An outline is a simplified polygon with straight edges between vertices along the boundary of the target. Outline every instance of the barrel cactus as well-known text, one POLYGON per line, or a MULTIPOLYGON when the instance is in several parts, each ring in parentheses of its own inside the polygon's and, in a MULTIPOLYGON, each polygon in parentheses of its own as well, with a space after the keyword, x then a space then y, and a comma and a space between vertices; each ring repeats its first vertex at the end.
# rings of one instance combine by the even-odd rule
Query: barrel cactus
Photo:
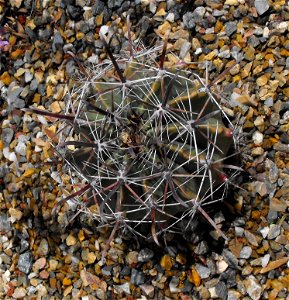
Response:
POLYGON ((62 122, 63 126, 59 134, 59 143, 56 149, 61 155, 65 165, 84 182, 84 186, 74 193, 58 202, 54 208, 58 208, 68 200, 77 199, 81 210, 88 213, 102 224, 107 224, 113 227, 113 235, 117 229, 124 229, 159 243, 159 237, 163 232, 189 230, 191 222, 196 214, 200 214, 225 238, 223 234, 206 212, 203 207, 209 203, 224 200, 232 172, 226 170, 229 166, 224 162, 234 141, 233 129, 225 126, 223 121, 224 115, 220 106, 201 77, 179 67, 165 67, 166 47, 147 50, 139 45, 135 48, 130 39, 128 43, 128 55, 123 53, 120 57, 113 56, 104 37, 102 37, 109 59, 98 65, 81 67, 83 76, 70 94, 65 113, 55 114, 31 109, 35 112, 56 117, 62 122))

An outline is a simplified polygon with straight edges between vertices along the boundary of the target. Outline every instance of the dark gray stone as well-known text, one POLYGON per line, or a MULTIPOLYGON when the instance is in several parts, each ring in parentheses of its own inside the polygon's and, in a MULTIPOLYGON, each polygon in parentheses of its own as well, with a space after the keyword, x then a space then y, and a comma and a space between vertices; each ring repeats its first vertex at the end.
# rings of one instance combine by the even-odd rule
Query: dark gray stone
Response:
POLYGON ((13 138, 14 134, 14 130, 11 128, 3 128, 2 131, 2 141, 4 142, 4 146, 9 146, 13 138))
POLYGON ((32 266, 32 255, 29 251, 22 254, 20 254, 18 262, 18 269, 22 272, 26 274, 28 274, 29 273, 32 266))
POLYGON ((144 284, 145 280, 145 274, 142 272, 135 270, 137 269, 132 269, 131 272, 131 283, 135 284, 136 285, 144 284))
POLYGON ((228 295, 228 290, 226 284, 222 281, 221 281, 215 286, 216 292, 216 293, 220 299, 226 300, 228 295))
POLYGON ((190 30, 195 28, 194 14, 191 12, 187 12, 187 13, 183 15, 183 23, 185 28, 190 30))
POLYGON ((237 31, 237 22, 235 21, 230 21, 232 22, 227 22, 225 25, 225 29, 224 27, 227 36, 230 36, 237 31))
POLYGON ((6 232, 6 233, 12 230, 11 223, 7 215, 2 213, 0 215, 0 231, 2 232, 6 232))
POLYGON ((253 36, 249 37, 248 42, 249 45, 253 47, 257 47, 260 43, 260 41, 255 35, 251 35, 253 36))
POLYGON ((240 267, 238 265, 238 260, 232 252, 227 249, 224 249, 222 253, 223 256, 226 262, 232 267, 236 269, 240 269, 240 267))
POLYGON ((52 49, 55 53, 58 50, 62 51, 63 49, 64 42, 62 37, 60 33, 58 31, 54 34, 52 46, 52 49))
POLYGON ((111 275, 112 267, 113 266, 106 266, 102 268, 101 272, 103 275, 110 276, 111 275))

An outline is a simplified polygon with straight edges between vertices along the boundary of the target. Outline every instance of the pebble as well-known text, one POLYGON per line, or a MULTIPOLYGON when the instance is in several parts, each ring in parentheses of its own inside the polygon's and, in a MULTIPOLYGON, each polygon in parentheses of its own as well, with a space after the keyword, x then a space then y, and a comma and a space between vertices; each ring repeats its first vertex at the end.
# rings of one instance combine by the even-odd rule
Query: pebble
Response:
POLYGON ((218 274, 221 274, 226 271, 229 265, 225 262, 227 261, 222 260, 221 261, 217 261, 216 264, 216 266, 217 270, 216 270, 218 274))
POLYGON ((209 277, 211 273, 210 269, 202 265, 197 263, 195 266, 196 269, 199 275, 202 279, 205 279, 209 277))
POLYGON ((240 253, 240 256, 238 256, 242 259, 247 259, 251 256, 252 252, 252 248, 250 246, 246 246, 244 247, 243 247, 240 253))
POLYGON ((268 12, 269 6, 270 8, 268 0, 255 0, 254 3, 254 4, 259 15, 263 15, 267 10, 268 12))
POLYGON ((40 270, 44 268, 46 264, 46 258, 42 257, 43 258, 39 258, 38 261, 37 259, 33 265, 33 269, 35 272, 40 270))
POLYGON ((30 270, 32 266, 32 256, 31 252, 26 252, 24 253, 19 255, 18 264, 18 269, 22 272, 26 274, 29 274, 30 270))
POLYGON ((138 286, 145 283, 145 274, 143 272, 139 271, 135 270, 137 269, 132 269, 131 272, 131 281, 134 285, 138 286))
POLYGON ((257 131, 255 131, 252 137, 253 140, 255 145, 262 145, 264 137, 264 136, 261 132, 257 131))
POLYGON ((12 128, 7 127, 2 129, 2 133, 1 138, 2 136, 2 141, 4 142, 4 146, 9 146, 13 138, 14 134, 14 132, 12 128))
POLYGON ((253 275, 249 275, 243 282, 246 289, 247 293, 251 298, 251 299, 255 300, 259 300, 261 298, 262 292, 262 288, 260 284, 257 279, 253 275))
POLYGON ((37 254, 41 256, 46 256, 49 252, 49 248, 48 241, 46 239, 42 239, 40 242, 40 243, 37 250, 37 254))
POLYGON ((27 293, 27 291, 22 287, 16 287, 16 288, 13 293, 12 296, 13 298, 17 299, 21 299, 25 297, 27 293))
POLYGON ((142 248, 138 254, 137 258, 138 262, 146 262, 151 261, 151 260, 154 256, 154 252, 151 250, 147 248, 144 248, 143 250, 142 248))
POLYGON ((181 292, 181 289, 178 287, 179 283, 179 278, 177 276, 173 276, 169 284, 169 288, 171 293, 177 293, 181 292))
POLYGON ((154 296, 155 290, 153 286, 148 284, 143 284, 141 285, 140 286, 141 290, 143 291, 145 295, 151 298, 155 297, 154 296))
POLYGON ((271 224, 269 228, 269 231, 267 237, 270 240, 277 238, 276 237, 280 235, 281 231, 281 229, 280 225, 275 224, 271 224))
POLYGON ((76 236, 75 238, 73 235, 69 235, 68 237, 67 235, 66 242, 67 246, 72 246, 76 244, 77 242, 76 236))

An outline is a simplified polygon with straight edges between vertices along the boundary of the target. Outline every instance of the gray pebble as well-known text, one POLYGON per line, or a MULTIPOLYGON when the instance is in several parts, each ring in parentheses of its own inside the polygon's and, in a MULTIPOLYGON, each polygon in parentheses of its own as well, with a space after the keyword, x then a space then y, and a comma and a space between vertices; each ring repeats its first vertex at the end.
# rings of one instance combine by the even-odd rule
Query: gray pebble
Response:
POLYGON ((4 142, 4 146, 6 147, 9 146, 13 138, 14 134, 14 132, 12 128, 3 128, 2 131, 2 141, 4 142))
POLYGON ((253 47, 257 47, 260 43, 259 39, 254 35, 252 35, 248 40, 248 44, 253 47))
POLYGON ((20 244, 20 251, 21 253, 27 250, 28 249, 30 244, 29 243, 27 240, 22 238, 20 244))
POLYGON ((207 241, 202 241, 199 243, 198 244, 194 252, 196 253, 194 254, 201 255, 202 255, 208 252, 208 246, 206 242, 207 241))
POLYGON ((145 274, 142 272, 135 270, 137 269, 132 269, 131 272, 131 283, 135 284, 136 285, 144 284, 145 280, 145 274))
POLYGON ((153 257, 154 256, 154 252, 151 250, 147 248, 145 248, 141 250, 140 251, 138 254, 138 261, 141 262, 146 262, 150 261, 153 257))
POLYGON ((247 259, 251 256, 252 252, 252 248, 249 246, 245 246, 245 248, 244 246, 240 252, 240 258, 243 259, 247 259))
POLYGON ((229 22, 228 21, 225 25, 225 31, 227 36, 230 36, 237 31, 237 22, 233 21, 229 22))
POLYGON ((4 232, 8 232, 12 230, 11 224, 9 219, 6 214, 2 214, 1 212, 0 217, 0 231, 6 233, 4 232))
POLYGON ((9 86, 7 92, 7 101, 10 109, 17 108, 23 108, 25 107, 25 103, 24 100, 19 98, 20 93, 23 91, 23 87, 17 86, 16 86, 15 82, 12 82, 9 86))
POLYGON ((32 266, 32 256, 30 252, 26 252, 22 254, 20 254, 18 262, 18 269, 22 272, 26 274, 28 274, 29 273, 32 266))
POLYGON ((115 9, 121 7, 122 3, 124 0, 110 0, 112 1, 108 1, 108 7, 111 8, 115 9))
POLYGON ((194 22, 197 23, 201 23, 204 17, 206 10, 206 8, 202 6, 199 6, 201 7, 197 7, 194 11, 193 14, 194 22))
POLYGON ((228 290, 226 284, 222 281, 220 281, 215 287, 216 293, 220 299, 222 299, 226 300, 228 295, 228 290))
POLYGON ((269 8, 270 7, 269 4, 268 0, 255 0, 254 4, 257 11, 259 15, 261 15, 265 13, 269 8))
POLYGON ((272 224, 271 226, 270 224, 269 231, 267 237, 269 240, 274 239, 278 236, 280 235, 281 230, 280 225, 272 224))
POLYGON ((101 269, 101 273, 106 276, 110 276, 111 275, 112 267, 113 266, 105 266, 101 269))
POLYGON ((52 46, 52 49, 55 53, 57 50, 61 50, 62 52, 64 43, 62 36, 61 35, 58 31, 54 34, 52 46))
POLYGON ((209 277, 211 272, 210 269, 202 265, 197 263, 195 266, 196 269, 199 275, 202 279, 205 279, 209 277))
POLYGON ((194 28, 195 27, 194 14, 191 12, 187 12, 187 13, 183 15, 183 20, 184 26, 185 28, 190 30, 194 28))
POLYGON ((225 261, 232 267, 236 269, 239 269, 238 262, 238 260, 232 252, 227 249, 224 249, 222 253, 223 256, 225 261))

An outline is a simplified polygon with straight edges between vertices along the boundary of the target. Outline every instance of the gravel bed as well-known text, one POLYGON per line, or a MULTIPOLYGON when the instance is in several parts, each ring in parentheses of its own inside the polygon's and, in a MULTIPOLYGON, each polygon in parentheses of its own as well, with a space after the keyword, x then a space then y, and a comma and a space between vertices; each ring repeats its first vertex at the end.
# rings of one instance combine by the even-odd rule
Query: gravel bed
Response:
POLYGON ((0 121, 0 299, 7 299, 180 299, 184 300, 195 299, 289 299, 289 220, 288 216, 289 194, 289 101, 289 7, 284 0, 273 1, 265 0, 186 1, 168 0, 105 1, 95 0, 9 0, 0 2, 0 121), (113 53, 118 54, 127 46, 126 17, 130 15, 133 40, 140 38, 147 47, 161 41, 168 33, 168 64, 175 65, 182 58, 188 68, 204 76, 206 65, 209 72, 209 82, 213 81, 237 60, 236 65, 215 84, 215 92, 224 94, 223 107, 242 131, 240 138, 240 160, 245 171, 240 176, 240 180, 229 188, 233 190, 229 204, 232 212, 219 211, 212 215, 228 237, 228 242, 220 242, 212 230, 194 234, 189 242, 173 236, 162 249, 151 243, 146 243, 121 235, 114 238, 103 262, 101 257, 110 233, 106 228, 97 231, 94 223, 83 215, 75 217, 68 204, 62 207, 56 217, 52 219, 52 208, 57 201, 72 191, 68 175, 62 172, 51 143, 58 126, 52 118, 25 112, 21 109, 33 106, 57 113, 63 111, 68 90, 74 83, 73 76, 79 67, 70 52, 80 61, 100 62, 107 58, 98 34, 102 29, 111 38, 110 45, 113 53), (198 71, 191 61, 202 63, 198 71))

